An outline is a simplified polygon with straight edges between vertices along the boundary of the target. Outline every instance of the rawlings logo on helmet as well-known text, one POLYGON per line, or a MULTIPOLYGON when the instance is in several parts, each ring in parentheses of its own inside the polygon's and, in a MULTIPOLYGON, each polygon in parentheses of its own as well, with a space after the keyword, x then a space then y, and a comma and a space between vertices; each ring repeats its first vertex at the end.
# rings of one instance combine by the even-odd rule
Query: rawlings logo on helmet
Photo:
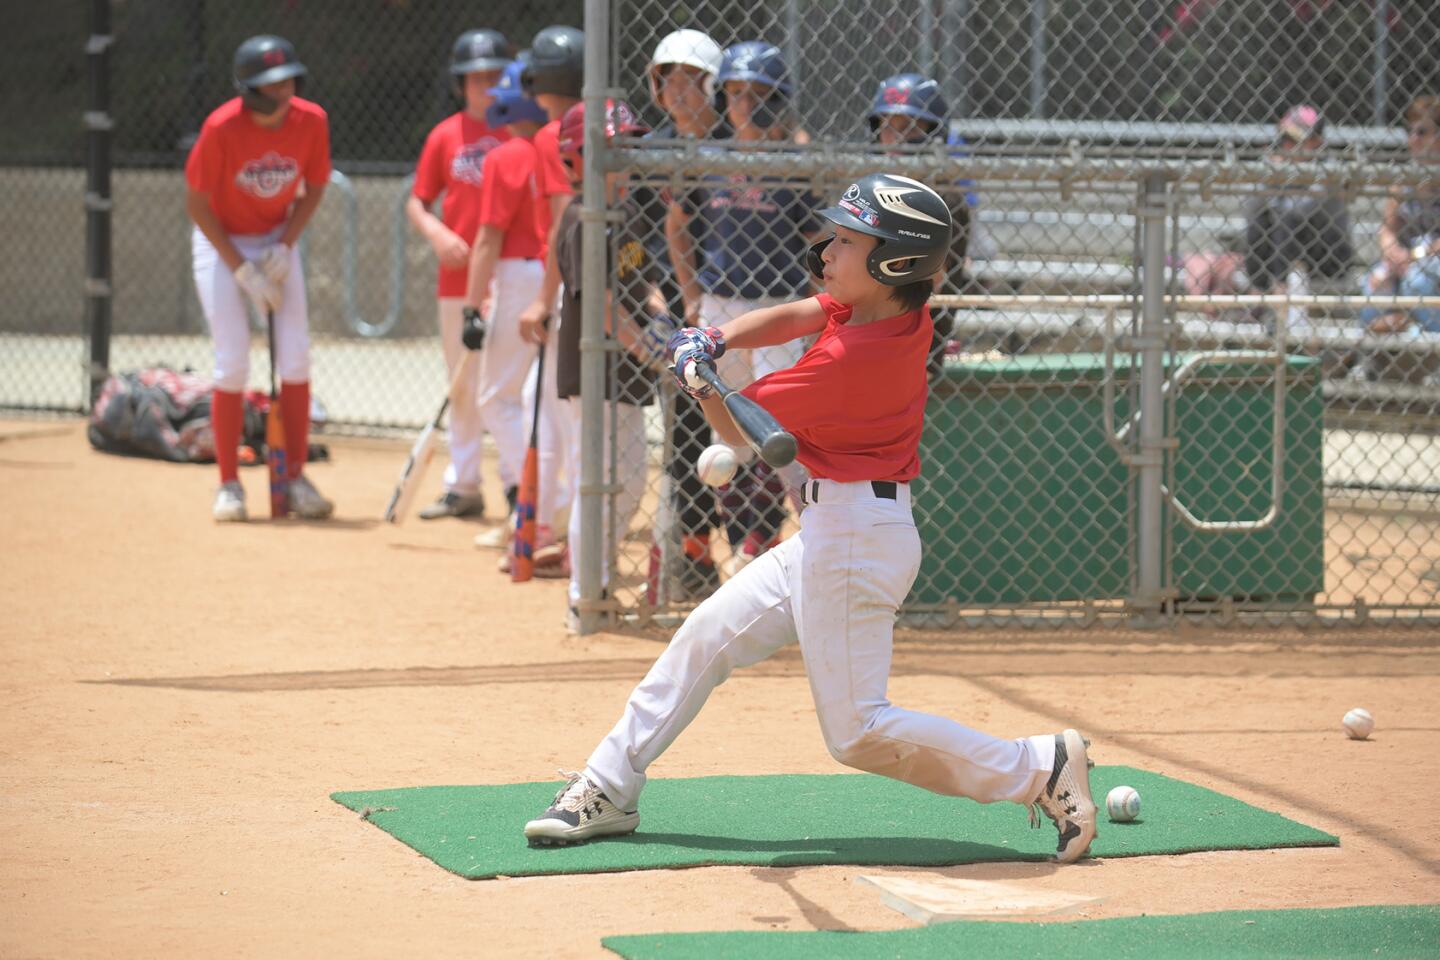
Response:
POLYGON ((858 183, 852 183, 841 196, 842 201, 855 201, 860 195, 860 189, 858 183))

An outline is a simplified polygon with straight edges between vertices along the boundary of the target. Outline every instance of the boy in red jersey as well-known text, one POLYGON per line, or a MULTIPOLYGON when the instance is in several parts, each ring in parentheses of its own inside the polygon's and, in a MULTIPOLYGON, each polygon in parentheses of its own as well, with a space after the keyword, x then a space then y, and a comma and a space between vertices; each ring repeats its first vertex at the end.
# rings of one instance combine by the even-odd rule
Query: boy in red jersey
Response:
MULTIPOLYGON (((489 92, 514 54, 506 38, 496 30, 467 30, 454 43, 450 67, 463 108, 437 125, 427 138, 416 167, 413 190, 405 205, 408 218, 434 249, 439 265, 437 295, 440 336, 448 373, 452 378, 467 354, 461 340, 462 310, 472 245, 478 226, 479 200, 486 154, 511 137, 505 127, 493 128, 484 119, 492 100, 489 92), (442 217, 436 217, 429 209, 443 193, 442 217)), ((478 407, 479 365, 475 358, 456 389, 449 408, 447 432, 450 461, 444 476, 444 494, 418 513, 422 519, 483 515, 485 506, 480 491, 480 463, 484 429, 478 407)))
POLYGON ((215 358, 212 420, 221 485, 211 510, 216 522, 246 521, 244 490, 238 478, 238 447, 243 425, 242 393, 249 375, 250 331, 245 304, 249 299, 262 318, 273 312, 281 409, 285 423, 290 512, 311 520, 330 517, 334 506, 304 477, 310 412, 308 318, 302 266, 296 244, 323 196, 331 171, 328 119, 322 107, 296 96, 297 81, 307 73, 288 40, 263 34, 242 42, 234 57, 234 84, 239 95, 217 108, 206 120, 186 162, 187 211, 197 227, 192 236, 193 269, 200 301, 214 341, 215 358))
POLYGON ((800 460, 810 471, 799 533, 755 559, 694 610, 630 698, 620 720, 542 815, 523 828, 532 844, 569 843, 635 831, 646 770, 696 716, 711 692, 735 669, 759 662, 790 643, 799 642, 824 739, 833 757, 849 766, 976 802, 1012 801, 1041 808, 1060 833, 1056 859, 1071 863, 1085 854, 1096 833, 1096 809, 1089 788, 1087 744, 1077 731, 1007 740, 892 704, 886 696, 895 616, 919 569, 921 547, 910 509, 909 483, 920 471, 918 451, 927 394, 926 361, 933 331, 927 303, 950 246, 951 218, 946 202, 927 185, 898 175, 872 174, 850 185, 836 206, 820 211, 835 233, 812 246, 806 260, 826 293, 748 312, 717 328, 684 328, 668 344, 681 388, 700 400, 709 422, 726 443, 746 442, 721 401, 694 372, 731 348, 754 349, 819 335, 798 362, 759 379, 744 390, 796 437, 800 460))

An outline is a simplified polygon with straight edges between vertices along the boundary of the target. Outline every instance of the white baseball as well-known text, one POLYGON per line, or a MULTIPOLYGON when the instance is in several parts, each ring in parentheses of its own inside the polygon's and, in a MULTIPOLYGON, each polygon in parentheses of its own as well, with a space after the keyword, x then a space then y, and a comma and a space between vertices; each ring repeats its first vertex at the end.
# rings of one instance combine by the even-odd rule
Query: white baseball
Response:
POLYGON ((1106 807, 1108 815, 1113 822, 1128 822, 1133 820, 1139 815, 1141 807, 1141 799, 1139 793, 1132 787, 1124 785, 1113 787, 1106 797, 1106 807))
POLYGON ((738 462, 735 452, 730 446, 723 444, 712 444, 701 453, 696 464, 697 475, 702 482, 713 487, 723 486, 732 480, 738 468, 738 462))
POLYGON ((1374 727, 1374 719, 1367 709, 1356 707, 1345 714, 1342 722, 1347 734, 1351 739, 1362 740, 1367 739, 1374 727))

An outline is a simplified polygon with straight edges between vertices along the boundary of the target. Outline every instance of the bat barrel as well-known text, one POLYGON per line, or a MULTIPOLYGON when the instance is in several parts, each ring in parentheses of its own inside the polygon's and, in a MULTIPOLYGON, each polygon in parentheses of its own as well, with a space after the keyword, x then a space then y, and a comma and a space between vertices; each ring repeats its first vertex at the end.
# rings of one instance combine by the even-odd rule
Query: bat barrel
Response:
POLYGON ((797 444, 794 436, 784 431, 767 436, 760 447, 759 453, 762 459, 771 466, 777 468, 782 468, 789 465, 797 458, 797 444))

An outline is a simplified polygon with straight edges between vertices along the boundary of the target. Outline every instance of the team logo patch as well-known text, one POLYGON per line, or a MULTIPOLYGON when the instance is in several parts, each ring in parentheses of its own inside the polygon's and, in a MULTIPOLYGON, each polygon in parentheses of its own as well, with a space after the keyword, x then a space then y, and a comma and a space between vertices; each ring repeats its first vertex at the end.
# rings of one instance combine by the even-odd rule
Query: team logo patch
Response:
POLYGON ((483 180, 483 165, 486 154, 500 144, 497 138, 486 136, 474 142, 462 145, 451 160, 450 171, 452 180, 474 186, 479 186, 483 180))
POLYGON ((259 158, 248 161, 236 174, 235 183, 241 191, 262 199, 269 199, 278 195, 295 182, 299 175, 299 164, 294 158, 281 156, 272 151, 259 158))
POLYGON ((907 87, 893 86, 886 89, 883 96, 886 103, 892 105, 903 105, 908 103, 910 91, 907 87))

